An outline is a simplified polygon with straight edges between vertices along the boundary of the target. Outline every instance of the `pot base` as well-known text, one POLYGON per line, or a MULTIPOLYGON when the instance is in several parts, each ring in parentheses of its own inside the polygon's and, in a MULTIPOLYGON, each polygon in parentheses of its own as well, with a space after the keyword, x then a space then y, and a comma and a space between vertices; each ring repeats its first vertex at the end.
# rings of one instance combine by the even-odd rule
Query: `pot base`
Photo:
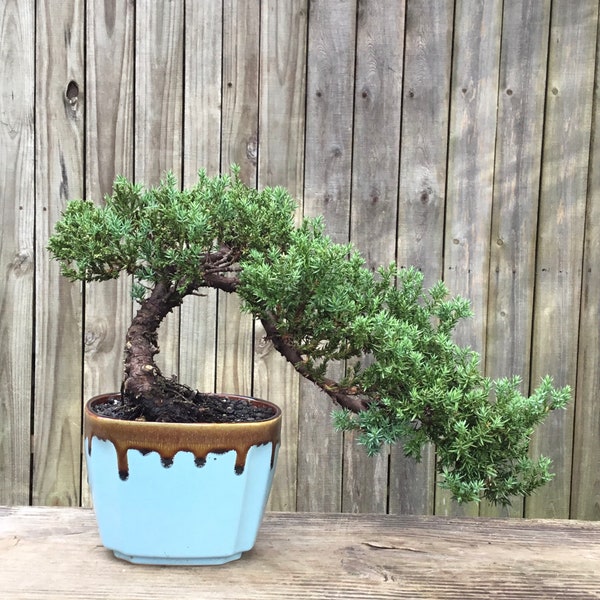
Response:
POLYGON ((182 566, 221 565, 238 559, 242 556, 242 552, 236 553, 229 556, 219 557, 202 557, 198 558, 188 557, 183 557, 179 558, 173 557, 164 557, 132 556, 113 550, 114 556, 118 558, 134 564, 164 565, 167 566, 182 566))

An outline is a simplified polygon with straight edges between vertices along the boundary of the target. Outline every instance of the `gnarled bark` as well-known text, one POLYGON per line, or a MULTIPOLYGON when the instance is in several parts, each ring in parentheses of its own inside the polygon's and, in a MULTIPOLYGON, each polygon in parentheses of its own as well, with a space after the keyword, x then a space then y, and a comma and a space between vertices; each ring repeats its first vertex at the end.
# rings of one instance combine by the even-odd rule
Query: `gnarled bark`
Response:
POLYGON ((154 288, 149 297, 143 301, 128 330, 126 337, 123 388, 123 395, 130 405, 134 413, 149 420, 156 421, 164 420, 165 405, 174 400, 189 400, 189 389, 164 377, 154 360, 159 351, 158 340, 158 329, 163 320, 171 311, 182 303, 183 296, 167 284, 160 282, 154 288))

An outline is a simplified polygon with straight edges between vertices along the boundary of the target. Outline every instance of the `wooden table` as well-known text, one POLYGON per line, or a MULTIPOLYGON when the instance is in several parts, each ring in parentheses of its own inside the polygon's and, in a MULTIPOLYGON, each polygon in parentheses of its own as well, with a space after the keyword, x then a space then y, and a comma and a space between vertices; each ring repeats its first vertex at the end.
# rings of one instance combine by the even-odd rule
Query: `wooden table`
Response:
POLYGON ((256 546, 239 561, 216 567, 166 567, 131 565, 117 559, 100 544, 92 510, 74 508, 0 507, 0 596, 2 600, 53 598, 147 600, 162 598, 205 600, 286 599, 302 598, 327 599, 480 599, 495 598, 585 599, 600 598, 600 522, 481 519, 371 515, 271 513, 266 516, 256 546))

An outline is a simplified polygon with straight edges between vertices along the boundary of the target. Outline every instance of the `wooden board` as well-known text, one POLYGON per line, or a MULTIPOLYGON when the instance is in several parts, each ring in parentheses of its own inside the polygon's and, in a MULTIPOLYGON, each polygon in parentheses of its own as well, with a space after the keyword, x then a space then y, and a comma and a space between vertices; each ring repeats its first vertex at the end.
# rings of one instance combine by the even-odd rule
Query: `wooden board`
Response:
MULTIPOLYGON (((307 59, 306 129, 305 134, 304 217, 323 215, 326 222, 326 230, 335 242, 346 243, 349 238, 352 149, 352 117, 356 19, 354 3, 311 2, 309 19, 307 59)), ((333 431, 331 417, 332 403, 316 386, 302 382, 299 422, 298 487, 298 510, 314 510, 341 511, 342 485, 342 434, 333 431)), ((343 373, 343 366, 335 366, 330 375, 336 377, 343 373)))
MULTIPOLYGON (((98 0, 89 0, 87 5, 88 13, 86 74, 87 91, 86 148, 86 197, 100 204, 112 191, 112 184, 116 175, 133 176, 134 150, 133 140, 134 76, 134 9, 129 3, 107 4, 98 0)), ((123 376, 123 358, 125 334, 132 315, 131 287, 129 278, 124 276, 117 280, 87 286, 85 298, 84 347, 84 401, 98 394, 119 391, 123 376)), ((84 463, 82 475, 82 505, 91 503, 84 463)))
MULTIPOLYGON (((537 224, 544 111, 547 51, 550 17, 550 2, 529 1, 525 2, 515 0, 504 4, 496 144, 492 224, 490 250, 489 291, 486 349, 486 374, 491 377, 504 377, 518 375, 522 378, 522 392, 527 393, 529 389, 529 365, 533 319, 533 303, 536 247, 535 236, 537 224)), ((503 514, 507 511, 482 503, 480 513, 490 516, 503 514)), ((516 499, 509 513, 513 516, 522 514, 523 504, 521 499, 516 499)))
MULTIPOLYGON (((492 209, 497 91, 500 54, 500 36, 502 20, 502 4, 498 2, 487 2, 474 5, 470 3, 458 3, 456 7, 454 39, 452 85, 450 103, 450 122, 444 262, 444 278, 452 294, 458 294, 470 300, 475 316, 457 326, 455 338, 459 344, 470 347, 481 353, 484 362, 486 318, 488 295, 487 290, 490 244, 489 237, 492 209)), ((436 513, 463 512, 456 504, 449 502, 447 493, 438 493, 436 497, 436 513)), ((468 511, 476 511, 469 506, 468 511)))
POLYGON ((487 278, 489 258, 489 235, 492 205, 498 74, 500 50, 501 3, 480 3, 475 7, 467 3, 460 3, 456 6, 451 101, 446 223, 445 260, 444 277, 452 293, 461 295, 470 299, 475 317, 457 327, 457 338, 461 344, 470 346, 484 355, 487 302, 487 278))
POLYGON ((371 515, 331 515, 270 513, 265 518, 255 548, 233 563, 211 567, 168 567, 126 564, 100 545, 92 512, 84 509, 49 509, 24 507, 19 509, 0 509, 0 557, 3 566, 0 581, 0 596, 17 600, 39 600, 43 598, 78 598, 126 600, 160 598, 217 600, 312 599, 379 600, 390 599, 503 599, 558 598, 569 600, 600 598, 600 524, 580 521, 536 521, 371 515))
POLYGON ((570 518, 600 520, 600 435, 600 405, 597 396, 600 385, 600 313, 600 281, 598 265, 600 265, 600 43, 596 51, 596 69, 591 143, 590 147, 586 225, 584 247, 583 279, 580 320, 578 364, 576 395, 577 399, 574 429, 573 467, 570 518))
MULTIPOLYGON (((538 226, 536 276, 531 383, 535 386, 543 375, 552 374, 557 385, 570 384, 575 390, 575 375, 577 371, 579 312, 581 292, 583 247, 588 171, 598 16, 598 3, 590 1, 574 4, 567 1, 557 1, 552 7, 543 153, 544 157, 538 226), (563 42, 567 39, 571 41, 567 48, 563 42)), ((554 517, 567 517, 570 511, 569 494, 572 470, 573 419, 577 400, 567 410, 552 414, 534 441, 532 452, 535 456, 542 454, 552 457, 556 479, 526 502, 526 513, 554 517)))
MULTIPOLYGON (((350 235, 350 240, 361 252, 365 258, 367 267, 372 270, 395 261, 398 208, 398 186, 405 14, 404 2, 389 4, 359 2, 357 21, 356 64, 354 98, 354 123, 350 235), (387 141, 385 147, 379 142, 385 137, 387 141)), ((389 449, 385 446, 378 455, 370 458, 362 448, 357 447, 355 435, 346 435, 344 457, 343 510, 350 512, 385 513, 388 509, 389 449)))
MULTIPOLYGON (((222 28, 214 25, 223 21, 223 9, 221 0, 185 3, 185 57, 183 181, 186 186, 193 185, 197 180, 198 171, 203 168, 212 176, 219 173, 221 152, 222 48, 222 28)), ((180 381, 202 391, 215 392, 217 315, 217 294, 215 290, 200 290, 204 297, 187 297, 180 310, 181 317, 180 336, 179 377, 180 381)))
MULTIPOLYGON (((298 199, 300 214, 303 190, 306 62, 307 0, 297 0, 285 4, 272 0, 261 5, 260 108, 259 120, 260 141, 258 169, 258 187, 281 185, 287 188, 292 196, 298 199)), ((254 395, 274 401, 283 411, 282 443, 269 504, 270 510, 296 510, 298 449, 298 410, 300 387, 299 377, 291 365, 284 360, 265 337, 265 333, 260 323, 255 323, 254 395)))
MULTIPOLYGON (((258 152, 258 96, 260 13, 258 0, 241 3, 228 0, 223 5, 223 56, 221 154, 221 169, 226 172, 233 163, 239 166, 242 180, 248 185, 256 185, 258 152)), ((253 380, 253 321, 251 316, 240 312, 240 299, 235 295, 218 293, 218 315, 216 385, 218 391, 251 395, 253 380)))
POLYGON ((29 504, 31 440, 30 436, 32 373, 34 262, 34 185, 35 169, 34 156, 35 48, 34 37, 35 3, 31 1, 21 2, 14 1, 4 4, 0 17, 0 146, 0 189, 3 200, 0 204, 0 271, 2 279, 0 297, 0 399, 0 504, 29 504))
MULTIPOLYGON (((173 171, 181 183, 182 170, 183 114, 183 84, 184 2, 157 3, 150 0, 142 0, 136 3, 135 12, 136 31, 135 96, 135 158, 134 171, 136 181, 142 182, 147 186, 157 185, 167 171, 173 171)), ((157 363, 165 376, 177 375, 179 371, 179 309, 175 309, 162 323, 159 332, 160 353, 157 357, 157 363)))
MULTIPOLYGON (((401 267, 414 266, 423 272, 426 286, 429 287, 442 277, 448 124, 454 4, 449 2, 435 4, 425 0, 406 4, 405 44, 399 190, 397 246, 397 263, 401 267)), ((434 494, 434 448, 425 448, 421 463, 406 458, 399 444, 390 452, 390 512, 408 514, 433 514, 434 494)))
POLYGON ((84 44, 84 16, 82 3, 68 0, 59 4, 45 0, 37 3, 36 24, 36 245, 35 328, 35 381, 32 501, 37 504, 70 505, 79 503, 81 462, 82 318, 81 284, 71 284, 59 274, 58 264, 51 260, 46 248, 48 238, 67 200, 83 196, 84 188, 84 44))

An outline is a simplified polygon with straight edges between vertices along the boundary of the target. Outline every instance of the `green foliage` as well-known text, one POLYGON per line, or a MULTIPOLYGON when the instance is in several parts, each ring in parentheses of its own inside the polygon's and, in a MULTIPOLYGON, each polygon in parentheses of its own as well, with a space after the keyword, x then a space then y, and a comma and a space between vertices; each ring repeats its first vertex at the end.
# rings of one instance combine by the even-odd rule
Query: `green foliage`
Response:
POLYGON ((134 295, 141 301, 149 288, 160 282, 176 287, 183 295, 203 283, 199 267, 209 253, 223 251, 222 259, 230 267, 251 249, 264 250, 271 247, 285 245, 293 227, 294 201, 284 188, 267 188, 259 192, 244 185, 239 178, 239 170, 233 167, 233 176, 223 175, 208 177, 204 171, 200 171, 198 183, 188 189, 180 190, 173 174, 169 173, 157 187, 146 190, 122 177, 116 178, 112 195, 106 198, 103 207, 81 199, 69 202, 49 241, 49 250, 61 264, 61 273, 72 280, 101 281, 118 277, 122 271, 135 277, 134 295))
POLYGON ((527 457, 532 432, 552 409, 564 408, 571 394, 568 387, 557 391, 547 377, 529 399, 519 392, 519 378, 492 381, 481 374, 478 354, 455 344, 450 336, 459 320, 471 316, 469 303, 461 298, 450 298, 443 282, 424 292, 422 274, 413 268, 397 270, 393 264, 374 273, 365 267, 363 258, 349 245, 337 245, 324 235, 321 221, 307 221, 293 235, 288 251, 251 252, 243 266, 240 289, 248 310, 261 318, 271 318, 279 324, 279 332, 303 354, 313 379, 324 380, 329 361, 348 360, 346 378, 339 385, 362 394, 371 402, 368 409, 357 414, 344 410, 334 412, 334 424, 340 430, 358 430, 358 439, 370 455, 379 451, 384 444, 402 443, 406 454, 419 460, 423 446, 432 441, 437 449, 437 469, 443 476, 442 483, 458 501, 472 501, 484 497, 493 502, 508 504, 512 495, 528 494, 551 478, 546 457, 533 461, 527 457))
POLYGON ((245 308, 259 317, 270 317, 277 323, 279 332, 313 364, 317 360, 325 361, 346 359, 362 354, 362 344, 354 345, 348 334, 348 327, 358 316, 377 312, 379 285, 373 287, 373 276, 364 266, 363 258, 349 245, 335 244, 323 234, 323 222, 318 220, 307 220, 292 233, 289 246, 285 252, 273 247, 269 252, 251 251, 243 263, 238 292, 246 302, 245 308))
POLYGON ((122 271, 134 276, 134 296, 141 302, 160 282, 181 299, 201 286, 217 285, 211 274, 227 279, 243 298, 245 311, 274 325, 283 346, 292 350, 299 371, 327 391, 358 397, 369 407, 359 412, 337 411, 333 416, 337 429, 359 431, 358 439, 372 455, 386 444, 402 443, 405 453, 418 460, 425 444, 435 444, 441 482, 458 501, 487 500, 507 504, 513 495, 527 495, 551 478, 548 458, 529 458, 530 436, 551 410, 564 408, 570 397, 569 388, 555 389, 550 378, 545 378, 529 398, 521 393, 519 378, 491 380, 482 375, 477 352, 458 346, 451 337, 457 323, 471 315, 469 303, 463 298, 451 298, 442 282, 424 291, 422 274, 414 268, 399 269, 393 264, 372 272, 353 246, 335 243, 325 235, 322 219, 305 219, 297 228, 294 224, 295 204, 286 190, 276 187, 258 191, 243 185, 235 168, 232 175, 209 177, 201 170, 197 185, 181 191, 171 173, 157 187, 148 190, 119 177, 103 207, 84 201, 70 201, 49 242, 50 252, 60 261, 62 273, 71 280, 102 281, 118 277, 122 271), (328 376, 330 363, 341 361, 347 366, 343 380, 334 383, 328 376))

